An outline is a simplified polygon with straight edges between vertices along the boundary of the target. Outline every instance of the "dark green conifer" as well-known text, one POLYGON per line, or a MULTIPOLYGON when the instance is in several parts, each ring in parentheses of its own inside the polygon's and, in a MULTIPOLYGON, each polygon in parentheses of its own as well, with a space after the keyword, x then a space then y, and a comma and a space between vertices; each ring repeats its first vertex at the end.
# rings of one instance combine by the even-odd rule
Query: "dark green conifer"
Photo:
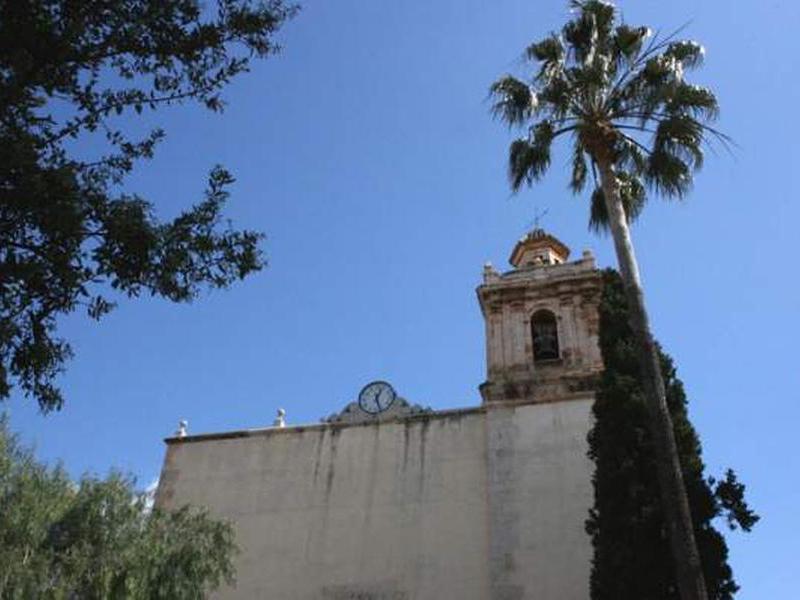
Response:
MULTIPOLYGON (((596 466, 594 477, 595 503, 586 525, 595 547, 591 580, 591 599, 596 600, 663 600, 680 598, 659 494, 654 451, 648 425, 647 404, 642 390, 636 342, 628 320, 628 308, 622 281, 614 270, 604 272, 604 290, 600 308, 600 345, 605 367, 593 411, 595 423, 589 435, 590 455, 596 466)), ((749 531, 759 518, 744 501, 744 486, 729 469, 721 482, 705 476, 699 439, 688 417, 686 395, 671 358, 659 350, 668 403, 709 598, 716 600, 731 599, 738 588, 728 561, 728 549, 724 538, 715 524, 718 518, 726 519, 729 528, 749 531)))

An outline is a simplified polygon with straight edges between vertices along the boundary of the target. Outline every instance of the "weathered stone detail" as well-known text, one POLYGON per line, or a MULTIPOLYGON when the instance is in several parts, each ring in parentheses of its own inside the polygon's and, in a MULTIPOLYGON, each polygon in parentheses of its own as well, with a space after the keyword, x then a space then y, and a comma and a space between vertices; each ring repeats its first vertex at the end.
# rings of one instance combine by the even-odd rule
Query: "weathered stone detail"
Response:
POLYGON ((591 252, 584 251, 580 260, 564 263, 570 250, 554 237, 540 230, 536 230, 521 240, 512 254, 511 261, 516 268, 502 275, 493 271, 490 278, 484 272, 484 282, 477 291, 486 326, 487 380, 479 387, 485 403, 512 401, 547 402, 570 399, 577 393, 591 391, 602 364, 598 343, 598 311, 602 282, 591 252), (533 313, 543 309, 552 312, 556 317, 560 355, 558 359, 534 361, 531 327, 533 313))
POLYGON ((406 400, 398 396, 387 410, 377 414, 371 414, 362 410, 357 401, 351 402, 344 407, 340 412, 332 414, 321 421, 325 423, 360 423, 379 422, 395 420, 417 415, 431 413, 434 411, 429 407, 423 407, 418 404, 411 404, 406 400))

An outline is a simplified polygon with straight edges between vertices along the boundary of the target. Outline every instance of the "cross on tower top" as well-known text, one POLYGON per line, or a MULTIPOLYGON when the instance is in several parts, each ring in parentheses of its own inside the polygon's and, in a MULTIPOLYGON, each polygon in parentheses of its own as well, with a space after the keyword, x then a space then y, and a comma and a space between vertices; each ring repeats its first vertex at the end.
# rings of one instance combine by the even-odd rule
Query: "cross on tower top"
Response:
POLYGON ((541 221, 549 212, 549 208, 544 208, 546 209, 540 211, 539 207, 534 207, 534 214, 533 229, 537 230, 541 228, 541 221))

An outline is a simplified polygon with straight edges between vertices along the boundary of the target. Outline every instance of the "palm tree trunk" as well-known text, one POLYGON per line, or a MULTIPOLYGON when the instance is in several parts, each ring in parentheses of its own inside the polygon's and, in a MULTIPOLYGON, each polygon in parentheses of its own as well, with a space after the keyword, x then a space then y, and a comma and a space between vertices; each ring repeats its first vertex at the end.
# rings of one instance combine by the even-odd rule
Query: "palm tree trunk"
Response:
POLYGON ((649 410, 651 435, 653 439, 657 462, 657 473, 663 511, 667 525, 676 571, 680 595, 683 600, 708 600, 699 553, 696 545, 690 509, 683 479, 671 418, 666 401, 665 388, 660 367, 660 360, 650 329, 638 267, 628 226, 620 196, 619 183, 612 165, 608 162, 599 162, 598 167, 616 253, 629 307, 630 322, 639 347, 642 382, 649 410))

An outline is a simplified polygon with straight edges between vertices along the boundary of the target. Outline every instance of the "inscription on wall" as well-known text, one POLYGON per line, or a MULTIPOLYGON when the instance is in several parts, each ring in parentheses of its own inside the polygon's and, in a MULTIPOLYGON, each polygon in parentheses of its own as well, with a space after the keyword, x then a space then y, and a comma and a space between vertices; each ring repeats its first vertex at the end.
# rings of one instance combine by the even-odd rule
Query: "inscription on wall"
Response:
POLYGON ((325 586, 322 590, 322 598, 326 600, 408 600, 409 596, 407 592, 398 589, 394 586, 390 585, 338 585, 336 586, 325 586))

